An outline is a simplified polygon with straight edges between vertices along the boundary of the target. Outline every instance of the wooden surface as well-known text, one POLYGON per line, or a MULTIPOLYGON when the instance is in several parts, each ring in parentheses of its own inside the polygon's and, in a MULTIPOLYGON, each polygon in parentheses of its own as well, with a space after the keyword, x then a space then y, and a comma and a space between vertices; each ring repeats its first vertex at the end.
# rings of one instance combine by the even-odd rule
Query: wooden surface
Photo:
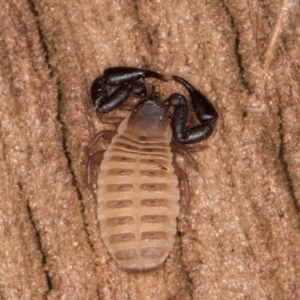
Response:
MULTIPOLYGON (((300 188, 299 65, 300 51, 299 0, 270 1, 184 1, 48 0, 1 0, 0 50, 0 148, 0 241, 0 299, 7 299, 236 299, 266 299, 283 300, 300 299, 300 241, 299 222, 300 188), (182 206, 178 222, 178 232, 174 249, 164 265, 155 271, 146 273, 130 273, 120 270, 108 254, 100 238, 100 228, 96 216, 96 202, 86 185, 85 170, 86 158, 85 147, 98 130, 111 127, 99 122, 89 99, 89 88, 93 79, 107 67, 121 65, 148 68, 161 73, 181 76, 199 88, 215 104, 220 116, 214 134, 202 144, 208 147, 194 155, 201 171, 197 174, 182 157, 177 158, 188 174, 192 193, 192 202, 189 208, 182 206)), ((164 98, 173 92, 185 92, 177 83, 161 84, 155 83, 155 87, 164 98)), ((105 147, 105 141, 98 146, 105 147)))

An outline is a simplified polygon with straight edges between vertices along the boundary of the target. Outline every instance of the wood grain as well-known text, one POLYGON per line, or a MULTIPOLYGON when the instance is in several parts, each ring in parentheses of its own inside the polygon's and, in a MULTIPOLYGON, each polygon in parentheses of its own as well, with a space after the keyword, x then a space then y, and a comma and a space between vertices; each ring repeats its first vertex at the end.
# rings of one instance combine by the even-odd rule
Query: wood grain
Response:
MULTIPOLYGON (((0 214, 0 299, 255 299, 300 299, 300 244, 299 221, 300 189, 299 126, 300 58, 299 0, 251 1, 196 1, 153 0, 135 1, 1 0, 0 100, 1 149, 0 214), (181 76, 200 89, 215 105, 220 116, 213 136, 203 143, 206 149, 194 154, 201 170, 198 174, 182 157, 177 158, 188 174, 192 193, 191 208, 181 207, 174 250, 163 266, 156 271, 144 273, 128 273, 118 268, 101 241, 96 202, 86 185, 85 165, 87 157, 84 149, 91 138, 101 129, 110 127, 99 122, 90 102, 89 89, 91 83, 105 68, 121 65, 147 68, 164 74, 181 76)), ((161 84, 154 86, 163 98, 174 92, 186 93, 179 84, 161 84)), ((105 147, 104 141, 99 147, 105 147)))

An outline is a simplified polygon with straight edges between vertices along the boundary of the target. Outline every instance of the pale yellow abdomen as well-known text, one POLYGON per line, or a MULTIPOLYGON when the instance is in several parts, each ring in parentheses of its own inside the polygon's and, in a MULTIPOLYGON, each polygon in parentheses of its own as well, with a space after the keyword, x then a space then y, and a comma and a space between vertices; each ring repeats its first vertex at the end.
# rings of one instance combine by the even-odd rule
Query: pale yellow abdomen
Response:
POLYGON ((108 250, 121 267, 128 270, 146 270, 158 267, 167 257, 173 247, 176 230, 176 218, 179 213, 179 206, 178 202, 180 195, 178 185, 178 179, 174 173, 172 164, 173 156, 171 152, 169 142, 164 140, 151 140, 149 136, 145 140, 137 141, 124 134, 118 134, 113 139, 105 152, 98 177, 98 217, 100 221, 102 239, 108 250))

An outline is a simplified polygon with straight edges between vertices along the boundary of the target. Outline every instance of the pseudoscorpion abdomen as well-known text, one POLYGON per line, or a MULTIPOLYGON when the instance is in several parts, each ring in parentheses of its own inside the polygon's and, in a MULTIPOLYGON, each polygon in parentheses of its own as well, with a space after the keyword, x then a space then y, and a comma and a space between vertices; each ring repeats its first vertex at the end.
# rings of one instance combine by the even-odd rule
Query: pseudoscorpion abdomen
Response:
POLYGON ((145 141, 133 140, 123 135, 118 134, 113 139, 106 151, 100 169, 98 180, 98 217, 100 221, 102 238, 108 250, 124 269, 133 270, 145 270, 157 267, 164 261, 173 247, 176 230, 176 218, 179 213, 179 198, 178 177, 173 173, 172 158, 169 142, 162 140, 153 142, 150 137, 145 141))

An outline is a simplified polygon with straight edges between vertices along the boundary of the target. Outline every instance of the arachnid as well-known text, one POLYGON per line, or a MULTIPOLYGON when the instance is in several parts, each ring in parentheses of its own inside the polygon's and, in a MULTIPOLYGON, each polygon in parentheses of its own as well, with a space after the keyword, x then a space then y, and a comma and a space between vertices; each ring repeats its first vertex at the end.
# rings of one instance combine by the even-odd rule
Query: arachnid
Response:
POLYGON ((88 185, 92 186, 91 171, 91 164, 101 164, 97 184, 98 217, 100 221, 102 239, 109 252, 122 268, 128 270, 149 270, 160 266, 168 256, 174 244, 176 229, 176 219, 179 213, 179 206, 178 202, 180 195, 178 184, 178 179, 183 182, 186 201, 190 201, 187 176, 175 162, 172 151, 186 155, 195 166, 196 163, 182 144, 199 142, 210 136, 218 114, 208 99, 183 78, 172 75, 172 79, 184 86, 190 95, 192 105, 199 124, 189 129, 187 126, 189 111, 186 99, 183 95, 177 93, 173 94, 164 102, 155 94, 147 95, 146 87, 140 79, 151 77, 160 80, 164 80, 163 76, 155 72, 141 69, 125 67, 113 67, 105 70, 102 76, 96 78, 91 87, 91 98, 99 116, 104 121, 119 124, 117 131, 105 130, 98 133, 89 145, 88 149, 92 148, 100 138, 112 139, 106 150, 96 152, 89 158, 87 167, 88 185), (110 112, 126 101, 131 93, 141 99, 124 121, 118 118, 104 118, 103 114, 110 112), (107 86, 117 86, 108 97, 107 86), (170 107, 173 112, 170 121, 168 114, 170 107))

